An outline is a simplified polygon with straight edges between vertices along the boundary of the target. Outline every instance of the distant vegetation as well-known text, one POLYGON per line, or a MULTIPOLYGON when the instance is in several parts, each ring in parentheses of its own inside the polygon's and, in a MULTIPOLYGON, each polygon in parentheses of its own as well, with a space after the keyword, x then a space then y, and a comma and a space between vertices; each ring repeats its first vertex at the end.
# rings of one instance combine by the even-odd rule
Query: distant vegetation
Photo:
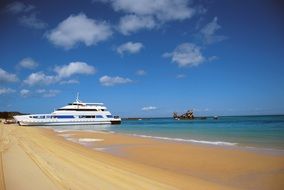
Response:
POLYGON ((13 119, 13 116, 18 115, 25 115, 23 113, 17 112, 0 112, 0 118, 3 119, 13 119))

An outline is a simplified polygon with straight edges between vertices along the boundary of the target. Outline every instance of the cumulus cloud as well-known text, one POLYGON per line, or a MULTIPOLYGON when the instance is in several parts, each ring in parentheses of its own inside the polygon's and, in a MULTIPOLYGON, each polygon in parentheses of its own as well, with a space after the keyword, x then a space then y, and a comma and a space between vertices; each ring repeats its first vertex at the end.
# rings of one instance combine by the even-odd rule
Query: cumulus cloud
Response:
POLYGON ((141 70, 137 70, 136 73, 136 75, 143 76, 147 74, 145 70, 139 69, 141 70))
POLYGON ((118 29, 122 34, 127 35, 142 29, 153 29, 159 25, 170 21, 174 21, 179 20, 179 21, 191 18, 197 11, 193 8, 189 7, 190 1, 191 0, 141 0, 137 1, 129 0, 94 0, 105 3, 109 3, 113 9, 118 12, 123 12, 127 14, 121 18, 118 25, 118 29))
POLYGON ((30 28, 37 29, 43 29, 47 27, 47 23, 46 23, 37 17, 37 13, 35 11, 35 6, 30 4, 26 4, 22 2, 17 2, 17 1, 7 5, 5 11, 9 13, 16 14, 14 15, 18 14, 22 15, 18 18, 18 22, 22 25, 30 28))
POLYGON ((208 61, 214 61, 218 59, 220 59, 216 56, 212 56, 208 58, 208 61))
POLYGON ((145 111, 149 111, 156 110, 158 108, 154 106, 146 106, 148 107, 143 107, 142 110, 145 111))
POLYGON ((36 93, 43 97, 47 98, 52 97, 54 97, 59 93, 61 92, 59 90, 49 89, 50 90, 43 89, 40 89, 36 90, 36 93))
POLYGON ((120 76, 112 77, 105 75, 106 76, 102 76, 99 80, 101 84, 101 85, 106 86, 112 86, 116 85, 121 84, 131 83, 132 81, 132 80, 128 78, 118 77, 120 76))
POLYGON ((179 79, 186 78, 186 75, 184 74, 179 74, 175 77, 179 79))
POLYGON ((46 34, 48 40, 55 45, 62 47, 66 49, 70 49, 74 47, 77 43, 83 43, 87 46, 95 45, 99 42, 108 39, 112 35, 112 31, 110 25, 104 22, 97 21, 93 19, 88 18, 84 13, 81 13, 77 15, 71 15, 66 19, 59 23, 57 27, 46 34))
POLYGON ((139 42, 130 42, 132 41, 125 43, 121 45, 116 49, 119 54, 123 55, 124 53, 128 53, 132 54, 137 53, 143 48, 143 44, 139 42))
POLYGON ((80 74, 87 74, 87 75, 96 73, 95 72, 95 68, 92 66, 84 62, 72 62, 66 65, 58 66, 57 66, 53 69, 56 74, 52 75, 46 75, 45 73, 41 72, 36 72, 29 75, 23 82, 26 84, 31 86, 36 85, 47 85, 55 83, 66 84, 72 84, 79 83, 79 81, 73 79, 67 80, 65 79, 67 78, 73 76, 71 75, 80 74))
POLYGON ((30 93, 30 90, 26 89, 22 89, 20 92, 20 94, 22 97, 26 97, 30 95, 31 91, 30 93))
POLYGON ((72 76, 70 75, 79 74, 92 74, 96 71, 94 67, 84 62, 72 62, 67 65, 59 66, 55 67, 55 71, 58 75, 59 78, 64 78, 72 76))
POLYGON ((16 92, 14 89, 8 88, 0 88, 0 95, 13 93, 16 92))
POLYGON ((33 59, 28 57, 29 58, 25 58, 23 59, 19 62, 19 66, 24 67, 22 68, 32 69, 36 68, 38 65, 38 63, 34 60, 33 59))
POLYGON ((60 84, 79 84, 79 81, 77 80, 71 79, 69 80, 65 80, 60 82, 60 84))
POLYGON ((188 6, 190 1, 188 0, 141 0, 137 1, 129 0, 104 0, 101 2, 110 3, 112 7, 115 11, 120 11, 132 14, 140 15, 145 16, 152 16, 161 21, 182 20, 192 17, 195 12, 196 11, 188 6))
POLYGON ((19 23, 24 26, 35 29, 43 29, 47 27, 47 23, 44 22, 40 19, 36 17, 38 16, 34 13, 32 14, 31 14, 27 16, 26 15, 22 16, 18 19, 19 23))
POLYGON ((177 65, 181 67, 188 66, 196 66, 204 62, 206 59, 202 54, 199 47, 194 44, 190 43, 183 43, 176 47, 173 52, 163 54, 163 57, 170 57, 172 61, 173 62, 179 64, 177 65))
POLYGON ((16 75, 14 74, 9 73, 4 70, 0 68, 0 83, 3 82, 14 82, 18 81, 18 79, 16 75))
POLYGON ((31 86, 34 85, 43 85, 41 84, 47 85, 58 82, 59 81, 59 77, 57 76, 50 75, 46 75, 42 72, 35 72, 37 73, 33 73, 28 76, 28 78, 23 81, 26 84, 31 86))
POLYGON ((23 97, 27 97, 32 95, 33 96, 38 96, 46 98, 50 97, 54 97, 55 96, 59 93, 61 92, 59 90, 51 89, 39 89, 32 91, 27 89, 23 89, 20 91, 20 95, 23 97))
POLYGON ((217 23, 218 19, 219 18, 215 17, 214 18, 211 22, 207 24, 202 28, 201 28, 200 32, 203 38, 203 41, 207 44, 211 44, 217 42, 223 41, 224 40, 228 38, 225 36, 220 35, 216 35, 216 32, 222 27, 217 23))
POLYGON ((145 16, 129 15, 128 15, 121 17, 118 26, 118 31, 125 35, 128 35, 141 29, 153 29, 156 25, 155 20, 150 16, 145 16))
POLYGON ((14 14, 25 13, 29 12, 35 9, 35 6, 34 6, 30 4, 25 4, 21 2, 16 1, 16 2, 11 3, 7 5, 5 10, 10 13, 14 14))

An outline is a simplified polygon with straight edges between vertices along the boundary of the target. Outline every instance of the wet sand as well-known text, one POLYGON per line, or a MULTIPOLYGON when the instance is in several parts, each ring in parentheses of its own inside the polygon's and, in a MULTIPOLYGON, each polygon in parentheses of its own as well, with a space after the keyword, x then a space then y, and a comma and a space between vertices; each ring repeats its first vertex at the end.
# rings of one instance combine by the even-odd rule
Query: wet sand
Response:
POLYGON ((192 144, 178 143, 102 132, 66 132, 56 133, 52 130, 32 127, 20 127, 13 125, 6 125, 0 124, 0 148, 1 152, 0 163, 0 189, 13 190, 44 189, 76 189, 80 190, 97 189, 190 189, 198 190, 203 189, 217 190, 228 189, 284 189, 284 155, 273 155, 209 146, 203 146, 192 144))

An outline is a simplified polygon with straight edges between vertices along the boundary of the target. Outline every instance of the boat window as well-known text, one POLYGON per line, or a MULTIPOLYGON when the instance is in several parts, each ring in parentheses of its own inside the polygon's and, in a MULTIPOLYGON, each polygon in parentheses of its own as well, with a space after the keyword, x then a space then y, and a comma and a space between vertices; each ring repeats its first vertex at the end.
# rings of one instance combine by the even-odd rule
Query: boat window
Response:
POLYGON ((95 115, 90 115, 85 118, 95 118, 95 115))
POLYGON ((79 118, 96 118, 96 116, 94 115, 83 115, 79 116, 79 118))
POLYGON ((67 109, 61 108, 56 110, 59 111, 99 111, 96 109, 75 109, 71 108, 69 109, 65 108, 67 109))
POLYGON ((57 118, 61 119, 74 118, 74 116, 72 115, 58 115, 57 118))
POLYGON ((103 116, 101 115, 96 115, 96 118, 103 118, 103 116))
POLYGON ((113 118, 113 116, 111 115, 107 115, 107 118, 113 118))

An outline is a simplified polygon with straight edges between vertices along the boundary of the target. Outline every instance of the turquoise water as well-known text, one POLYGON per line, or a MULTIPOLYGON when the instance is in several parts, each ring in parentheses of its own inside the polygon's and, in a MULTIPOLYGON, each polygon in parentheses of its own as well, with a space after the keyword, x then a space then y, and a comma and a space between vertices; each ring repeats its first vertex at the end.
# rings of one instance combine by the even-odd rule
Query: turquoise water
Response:
POLYGON ((230 117, 228 116, 220 117, 216 120, 209 118, 205 120, 175 120, 171 118, 159 118, 136 120, 123 120, 122 125, 100 126, 77 126, 55 127, 59 130, 70 130, 74 129, 79 130, 105 130, 120 133, 124 133, 148 138, 165 139, 175 141, 206 144, 230 146, 251 147, 284 150, 284 115, 280 116, 236 116, 230 117))

